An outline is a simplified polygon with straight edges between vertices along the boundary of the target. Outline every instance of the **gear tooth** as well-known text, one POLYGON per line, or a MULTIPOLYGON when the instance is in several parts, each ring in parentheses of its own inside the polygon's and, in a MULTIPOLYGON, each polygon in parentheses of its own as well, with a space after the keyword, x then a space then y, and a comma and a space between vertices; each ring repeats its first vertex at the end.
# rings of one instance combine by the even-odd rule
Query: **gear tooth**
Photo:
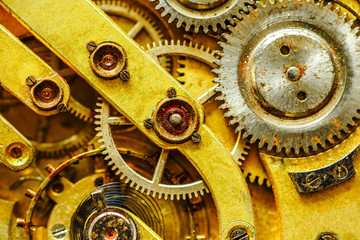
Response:
POLYGON ((340 11, 341 13, 341 8, 340 7, 336 7, 334 10, 334 12, 336 12, 339 16, 340 11))
POLYGON ((219 50, 215 50, 214 53, 215 56, 224 57, 224 53, 223 52, 219 50))
POLYGON ((165 40, 164 43, 165 46, 168 46, 169 45, 169 41, 167 40, 165 40))
POLYGON ((129 183, 130 187, 134 187, 135 183, 134 182, 130 182, 130 185, 129 183))
POLYGON ((168 23, 172 23, 176 18, 176 16, 175 15, 171 15, 171 13, 168 21, 168 23))
POLYGON ((177 194, 179 195, 176 195, 176 199, 179 201, 181 199, 181 195, 177 194))
POLYGON ((182 22, 178 20, 177 24, 176 22, 176 27, 179 28, 181 27, 182 23, 182 22))
MULTIPOLYGON (((346 22, 348 18, 348 14, 346 11, 342 16, 343 23, 347 23, 346 22)), ((352 25, 351 23, 350 27, 352 25)))
POLYGON ((172 200, 174 200, 174 195, 170 195, 170 200, 174 201, 172 200))
POLYGON ((125 184, 128 184, 130 181, 130 179, 126 177, 125 180, 125 184))
MULTIPOLYGON (((212 25, 212 28, 214 32, 217 32, 218 31, 217 24, 213 24, 215 25, 212 25)), ((224 22, 220 22, 221 26, 223 26, 224 29, 226 29, 226 26, 224 22)), ((204 32, 207 33, 209 28, 207 27, 208 28, 204 28, 204 32)))
POLYGON ((264 183, 264 179, 259 177, 258 179, 258 183, 261 187, 264 183))
POLYGON ((359 34, 360 27, 356 27, 353 29, 351 30, 353 31, 355 35, 359 34))
MULTIPOLYGON (((262 138, 259 142, 258 146, 261 150, 263 148, 265 144, 265 140, 263 139, 262 138)), ((270 150, 272 147, 271 145, 270 147, 271 144, 270 145, 269 143, 270 150)), ((252 137, 252 139, 255 139, 255 137, 252 137)))
POLYGON ((196 191, 193 193, 195 198, 199 198, 197 197, 199 196, 197 191, 196 191))
POLYGON ((154 199, 156 196, 156 192, 154 190, 152 196, 154 199))
POLYGON ((143 193, 144 193, 145 189, 144 187, 141 187, 140 192, 143 193))
MULTIPOLYGON (((216 59, 216 60, 213 61, 213 63, 219 67, 221 66, 221 61, 216 59)), ((220 75, 220 72, 219 73, 220 75)))
POLYGON ((249 179, 251 183, 254 183, 256 179, 256 176, 250 174, 249 173, 247 177, 249 178, 249 179))
POLYGON ((188 199, 192 199, 193 195, 192 197, 192 193, 188 193, 187 195, 188 199))
POLYGON ((269 189, 271 187, 271 183, 268 178, 267 180, 266 178, 266 185, 269 189))
POLYGON ((202 189, 200 190, 199 191, 200 195, 203 196, 204 194, 204 190, 202 189))
MULTIPOLYGON (((217 75, 221 74, 220 73, 220 69, 216 68, 214 68, 213 70, 212 68, 212 73, 216 74, 217 75)), ((213 82, 218 82, 221 80, 219 78, 215 78, 214 77, 213 82)))
POLYGON ((120 173, 118 174, 119 173, 115 174, 120 176, 120 180, 122 180, 126 177, 125 176, 124 174, 120 175, 120 173))
POLYGON ((158 198, 159 200, 162 199, 163 194, 162 193, 158 193, 158 198))
MULTIPOLYGON (((184 23, 185 25, 185 31, 189 31, 191 27, 191 25, 189 24, 184 23)), ((198 33, 198 30, 200 29, 196 28, 194 30, 195 33, 198 33)))
POLYGON ((168 195, 166 194, 164 194, 164 200, 167 200, 168 199, 168 195))
POLYGON ((139 191, 140 185, 136 185, 135 188, 136 191, 139 191))
POLYGON ((146 189, 146 193, 149 197, 151 193, 151 190, 150 189, 146 189))

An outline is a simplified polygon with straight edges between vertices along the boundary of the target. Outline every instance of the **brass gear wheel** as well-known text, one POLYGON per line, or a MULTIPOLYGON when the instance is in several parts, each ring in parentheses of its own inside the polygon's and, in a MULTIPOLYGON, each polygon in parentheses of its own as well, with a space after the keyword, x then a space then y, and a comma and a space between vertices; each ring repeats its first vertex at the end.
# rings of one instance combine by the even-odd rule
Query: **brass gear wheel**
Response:
POLYGON ((358 28, 352 29, 353 21, 347 21, 347 14, 340 16, 332 8, 332 3, 297 1, 271 2, 267 1, 264 6, 259 1, 255 10, 248 15, 244 15, 244 20, 236 22, 236 26, 228 29, 232 32, 223 36, 228 41, 219 43, 224 50, 219 54, 223 57, 215 62, 221 67, 215 70, 219 77, 214 80, 220 84, 216 90, 222 94, 216 99, 226 101, 220 108, 229 110, 224 117, 232 117, 231 124, 238 124, 236 131, 242 132, 244 138, 249 138, 251 143, 258 141, 259 149, 265 146, 268 151, 275 149, 277 153, 296 154, 308 154, 329 148, 345 138, 359 123, 353 119, 360 119, 357 106, 360 94, 360 85, 357 78, 360 74, 359 63, 360 44, 357 35, 358 28))
POLYGON ((196 34, 201 28, 206 34, 211 29, 216 33, 218 29, 218 25, 225 30, 227 22, 233 24, 234 22, 233 16, 241 19, 241 12, 246 9, 244 0, 200 0, 202 1, 194 0, 149 0, 152 2, 159 1, 155 8, 157 10, 164 8, 164 12, 160 15, 164 17, 169 14, 170 16, 168 22, 171 23, 175 20, 178 20, 176 25, 179 29, 183 23, 185 26, 185 30, 188 31, 193 27, 196 34))

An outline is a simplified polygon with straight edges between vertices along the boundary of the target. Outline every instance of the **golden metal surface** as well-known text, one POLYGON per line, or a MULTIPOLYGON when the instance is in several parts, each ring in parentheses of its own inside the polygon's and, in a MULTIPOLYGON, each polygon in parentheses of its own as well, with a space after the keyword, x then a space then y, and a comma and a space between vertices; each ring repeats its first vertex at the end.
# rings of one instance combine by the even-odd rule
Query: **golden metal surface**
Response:
POLYGON ((4 165, 13 170, 17 171, 22 170, 26 168, 31 164, 35 157, 35 150, 31 142, 27 139, 19 132, 5 119, 0 115, 0 136, 4 136, 0 140, 0 160, 4 165))
MULTIPOLYGON (((163 226, 166 230, 163 236, 140 219, 138 215, 128 212, 137 223, 141 239, 195 240, 202 239, 231 239, 230 234, 233 229, 244 227, 251 239, 270 240, 284 239, 328 240, 330 235, 336 236, 336 240, 360 240, 360 228, 358 222, 360 214, 359 185, 360 152, 355 156, 354 166, 356 173, 351 179, 315 193, 298 193, 289 172, 313 171, 336 162, 357 147, 360 142, 360 129, 356 130, 342 143, 323 153, 304 158, 285 158, 272 152, 266 154, 235 132, 235 127, 229 125, 220 106, 223 102, 214 100, 218 94, 212 90, 216 84, 211 81, 216 76, 210 71, 217 66, 211 62, 218 57, 212 51, 221 49, 216 43, 221 39, 220 32, 196 33, 166 23, 170 18, 160 16, 162 11, 154 11, 155 3, 150 3, 146 0, 96 0, 97 7, 89 0, 0 0, 0 42, 2 47, 0 53, 1 74, 0 79, 3 87, 27 105, 22 105, 7 92, 0 91, 0 156, 4 166, 0 165, 0 172, 2 185, 0 189, 0 240, 16 239, 57 240, 51 229, 58 224, 64 224, 69 231, 74 212, 87 194, 95 189, 100 178, 106 183, 120 182, 140 194, 147 194, 139 185, 140 181, 129 181, 124 175, 116 176, 114 167, 107 166, 97 137, 91 140, 92 122, 82 131, 77 131, 83 119, 92 121, 95 114, 94 107, 98 93, 112 105, 108 120, 111 133, 110 139, 131 169, 145 178, 151 179, 157 176, 155 184, 171 184, 176 191, 180 191, 180 186, 202 178, 211 194, 197 197, 184 195, 182 200, 155 199, 165 220, 163 226), (166 97, 166 90, 173 86, 179 95, 187 98, 194 106, 200 117, 200 127, 201 141, 196 144, 190 141, 180 144, 171 144, 160 139, 153 130, 144 128, 144 120, 151 117, 157 104, 166 97), (87 44, 91 40, 97 44, 107 41, 117 42, 126 52, 130 77, 127 82, 116 79, 107 81, 98 77, 91 69, 87 44), (62 102, 70 100, 69 112, 81 117, 77 119, 67 113, 57 115, 55 120, 48 116, 59 113, 56 108, 50 111, 41 110, 31 98, 31 87, 26 84, 26 78, 32 74, 39 80, 49 77, 61 85, 64 95, 62 102), (160 55, 159 63, 147 56, 140 47, 166 39, 170 41, 164 49, 153 44, 152 55, 160 55), (16 226, 16 218, 26 217, 25 230, 16 226), (43 170, 49 163, 56 167, 65 163, 62 173, 52 173, 57 169, 52 167, 43 170), (32 34, 41 40, 46 46, 30 44, 32 34), (58 194, 53 187, 55 183, 61 183, 64 188, 58 194), (70 135, 65 140, 52 142, 64 135, 70 135), (205 51, 193 43, 211 48, 205 51), (170 157, 163 163, 162 153, 170 157), (49 54, 49 48, 61 59, 49 54), (73 139, 82 143, 72 145, 73 139), (182 48, 181 43, 190 48, 182 48), (172 77, 160 65, 170 72, 172 77)), ((334 0, 334 8, 340 6, 339 13, 347 12, 358 26, 360 4, 355 0, 334 0), (345 11, 344 4, 351 8, 345 11)), ((68 233, 61 240, 71 239, 68 233)), ((157 195, 155 190, 150 195, 157 195)))
POLYGON ((200 104, 194 99, 166 72, 140 49, 137 44, 122 32, 110 18, 89 1, 82 0, 72 1, 68 0, 62 1, 27 1, 20 5, 16 1, 6 0, 2 2, 6 8, 10 9, 33 33, 42 38, 45 44, 53 50, 91 85, 108 101, 118 110, 126 116, 142 131, 156 143, 164 148, 177 148, 190 159, 194 166, 198 169, 208 186, 217 207, 220 225, 220 238, 224 238, 227 233, 223 233, 224 229, 231 223, 239 220, 244 221, 253 226, 254 222, 250 197, 244 180, 231 155, 220 143, 205 124, 201 125, 199 129, 202 139, 200 143, 195 145, 191 141, 180 145, 167 144, 159 139, 154 133, 146 130, 142 124, 145 118, 150 117, 153 108, 164 96, 168 87, 174 87, 180 95, 192 99, 199 110, 200 118, 204 119, 200 104), (128 57, 128 69, 132 77, 128 82, 110 81, 105 81, 95 76, 88 63, 89 54, 86 48, 86 42, 93 41, 99 43, 110 40, 119 43, 126 50, 128 57), (67 34, 56 34, 59 30, 53 26, 61 26, 61 30, 66 28, 67 34), (226 186, 218 183, 225 182, 229 183, 226 186), (87 21, 91 17, 91 22, 87 21))
POLYGON ((67 104, 70 97, 70 89, 66 81, 61 77, 49 66, 15 37, 6 29, 2 26, 0 26, 0 45, 6 48, 2 48, 0 62, 1 66, 2 66, 0 74, 1 75, 0 80, 2 86, 35 112, 40 115, 47 116, 53 115, 60 112, 55 108, 52 110, 48 111, 40 109, 32 100, 32 97, 30 89, 26 82, 27 77, 31 75, 38 79, 50 79, 56 82, 61 88, 63 93, 61 99, 63 103, 67 104))
MULTIPOLYGON (((321 233, 328 232, 334 233, 342 239, 360 239, 360 226, 357 220, 360 215, 360 200, 358 196, 360 193, 360 177, 358 173, 348 180, 338 185, 316 193, 306 194, 298 193, 295 186, 291 180, 289 172, 308 171, 320 168, 328 165, 337 161, 356 148, 360 141, 360 129, 357 129, 354 133, 340 144, 333 148, 323 153, 305 158, 281 158, 261 153, 260 157, 266 168, 273 185, 274 193, 281 216, 283 232, 282 233, 282 239, 316 239, 321 233)), ((354 167, 356 170, 360 169, 360 157, 358 153, 354 161, 354 167)))

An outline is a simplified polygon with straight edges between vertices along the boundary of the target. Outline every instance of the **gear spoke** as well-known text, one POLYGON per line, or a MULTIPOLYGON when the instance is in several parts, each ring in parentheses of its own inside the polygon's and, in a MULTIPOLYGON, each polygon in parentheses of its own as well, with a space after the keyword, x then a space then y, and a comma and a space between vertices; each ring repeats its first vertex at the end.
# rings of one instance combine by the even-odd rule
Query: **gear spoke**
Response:
POLYGON ((165 169, 165 165, 167 160, 167 158, 169 154, 169 150, 163 149, 158 160, 155 170, 152 180, 153 183, 157 185, 159 184, 163 175, 165 169))
POLYGON ((216 95, 216 91, 214 90, 219 86, 217 85, 214 86, 208 90, 203 94, 199 97, 198 96, 198 101, 202 104, 204 104, 214 97, 216 95))
POLYGON ((132 38, 135 39, 142 30, 144 28, 144 24, 141 22, 137 22, 131 29, 127 34, 132 38))

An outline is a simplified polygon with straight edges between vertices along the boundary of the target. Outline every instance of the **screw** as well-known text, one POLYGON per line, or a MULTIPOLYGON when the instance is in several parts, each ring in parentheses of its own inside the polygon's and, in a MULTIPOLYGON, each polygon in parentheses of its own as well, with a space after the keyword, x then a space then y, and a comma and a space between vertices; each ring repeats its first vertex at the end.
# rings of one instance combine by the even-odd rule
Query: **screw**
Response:
POLYGON ((247 234, 246 230, 245 230, 241 228, 237 228, 233 230, 232 231, 230 234, 230 239, 233 240, 247 240, 249 239, 249 235, 247 234))
POLYGON ((57 105, 57 107, 58 111, 63 112, 65 112, 67 109, 67 105, 65 103, 61 102, 57 105))
POLYGON ((191 140, 195 143, 199 143, 201 140, 201 136, 198 132, 194 132, 192 136, 191 135, 191 140))
POLYGON ((35 84, 37 81, 35 77, 31 75, 30 75, 26 78, 26 82, 28 86, 32 86, 35 85, 35 84))
POLYGON ((339 180, 341 180, 345 178, 348 174, 348 170, 345 166, 341 165, 340 165, 335 168, 333 173, 336 179, 337 178, 339 180))
POLYGON ((58 238, 64 238, 67 232, 66 227, 64 225, 60 224, 57 224, 53 226, 51 230, 52 232, 53 237, 58 238))
POLYGON ((337 240, 337 239, 334 235, 330 234, 325 234, 321 236, 320 235, 319 240, 337 240))
POLYGON ((153 128, 154 123, 152 119, 150 118, 148 118, 144 120, 144 124, 145 128, 149 129, 153 128))
POLYGON ((120 79, 124 81, 128 81, 130 79, 130 75, 129 71, 125 69, 126 70, 121 71, 120 74, 120 79))
POLYGON ((309 173, 311 174, 307 175, 306 180, 307 186, 309 186, 311 188, 316 188, 320 186, 318 185, 320 185, 322 181, 321 182, 321 178, 318 174, 314 173, 309 173))
POLYGON ((176 93, 177 95, 176 90, 176 89, 172 87, 171 87, 167 90, 167 94, 168 98, 172 98, 176 97, 176 93))
POLYGON ((95 42, 93 41, 89 41, 91 42, 88 42, 86 47, 89 52, 93 52, 96 48, 97 46, 95 42))

